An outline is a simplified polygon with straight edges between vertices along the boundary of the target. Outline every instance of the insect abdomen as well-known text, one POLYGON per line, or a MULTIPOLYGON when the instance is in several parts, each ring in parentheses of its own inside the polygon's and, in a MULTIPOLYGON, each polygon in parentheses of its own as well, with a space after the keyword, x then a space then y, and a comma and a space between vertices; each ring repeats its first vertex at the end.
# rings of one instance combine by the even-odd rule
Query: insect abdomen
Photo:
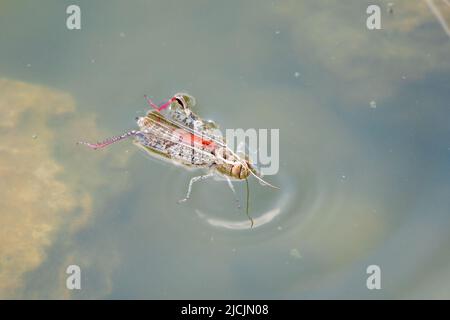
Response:
POLYGON ((222 164, 218 166, 217 165, 217 170, 223 174, 227 175, 233 178, 242 180, 247 178, 249 175, 249 171, 240 163, 238 162, 234 164, 222 164))

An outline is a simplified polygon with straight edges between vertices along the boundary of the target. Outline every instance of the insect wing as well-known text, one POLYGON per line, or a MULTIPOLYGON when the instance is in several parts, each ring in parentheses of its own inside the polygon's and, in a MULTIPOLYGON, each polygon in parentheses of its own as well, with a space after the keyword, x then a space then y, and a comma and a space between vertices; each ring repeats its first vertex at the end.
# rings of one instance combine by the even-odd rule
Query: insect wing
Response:
POLYGON ((204 166, 211 165, 215 160, 215 155, 211 152, 215 149, 214 144, 210 139, 200 137, 178 126, 176 122, 169 121, 159 112, 153 111, 148 114, 145 119, 145 125, 136 137, 136 143, 145 148, 147 151, 157 153, 157 154, 189 166, 193 165, 198 166, 204 166))
POLYGON ((213 140, 215 140, 221 143, 225 143, 223 137, 219 131, 217 125, 212 121, 208 121, 203 119, 194 113, 189 107, 180 105, 179 103, 173 102, 170 107, 159 112, 164 116, 165 120, 166 119, 177 125, 190 131, 199 136, 207 137, 213 140))

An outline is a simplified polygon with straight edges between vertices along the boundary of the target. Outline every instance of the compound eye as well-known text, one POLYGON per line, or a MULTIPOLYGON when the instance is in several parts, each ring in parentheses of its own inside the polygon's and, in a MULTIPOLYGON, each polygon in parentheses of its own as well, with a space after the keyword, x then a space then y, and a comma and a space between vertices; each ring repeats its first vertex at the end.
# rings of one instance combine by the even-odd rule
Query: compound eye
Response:
POLYGON ((180 105, 184 110, 186 107, 185 102, 184 104, 184 100, 183 98, 179 96, 175 96, 174 98, 180 105))

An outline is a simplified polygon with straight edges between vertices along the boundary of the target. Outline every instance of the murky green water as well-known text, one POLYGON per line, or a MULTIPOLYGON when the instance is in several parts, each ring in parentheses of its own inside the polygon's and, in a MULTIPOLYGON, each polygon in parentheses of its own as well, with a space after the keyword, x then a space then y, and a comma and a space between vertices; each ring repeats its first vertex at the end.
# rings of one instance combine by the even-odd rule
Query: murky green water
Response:
MULTIPOLYGON (((450 298, 450 260, 448 255, 450 218, 449 176, 450 144, 450 38, 425 2, 394 1, 393 12, 388 12, 388 1, 375 1, 381 8, 382 30, 369 31, 366 27, 366 1, 46 1, 0 1, 0 109, 4 120, 0 120, 0 192, 0 296, 19 298, 267 298, 271 299, 342 298, 450 298), (80 139, 94 141, 135 128, 134 118, 147 112, 144 93, 161 102, 178 91, 187 91, 198 99, 197 113, 218 122, 222 128, 280 128, 280 173, 266 179, 282 187, 278 192, 251 180, 251 212, 258 224, 249 230, 244 212, 236 210, 231 193, 225 183, 211 180, 195 186, 191 201, 181 205, 176 201, 184 196, 190 178, 198 174, 150 159, 128 141, 94 152, 74 143, 80 139), (82 267, 82 290, 66 290, 66 267, 72 263, 82 267), (82 30, 66 30, 66 6, 77 3, 81 9, 82 30), (367 290, 367 266, 378 265, 381 269, 381 290, 367 290)), ((433 1, 446 23, 450 25, 450 10, 445 1, 433 1)), ((244 202, 245 191, 243 183, 235 187, 244 202)))

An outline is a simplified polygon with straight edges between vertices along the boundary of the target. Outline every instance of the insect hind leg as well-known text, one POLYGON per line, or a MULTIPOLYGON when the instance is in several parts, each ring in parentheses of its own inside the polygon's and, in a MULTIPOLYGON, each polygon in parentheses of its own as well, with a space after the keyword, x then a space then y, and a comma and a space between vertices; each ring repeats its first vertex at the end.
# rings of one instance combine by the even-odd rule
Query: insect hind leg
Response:
POLYGON ((131 131, 125 133, 125 134, 118 136, 114 136, 105 140, 101 142, 93 143, 82 141, 77 142, 77 144, 85 145, 90 148, 94 150, 95 150, 106 147, 112 144, 125 139, 132 136, 136 136, 140 132, 135 130, 131 130, 131 131))
POLYGON ((199 176, 191 178, 190 182, 189 183, 188 190, 185 198, 178 201, 180 203, 187 201, 190 197, 190 196, 192 189, 193 184, 198 181, 204 180, 213 176, 215 175, 213 173, 209 173, 209 174, 199 176))

